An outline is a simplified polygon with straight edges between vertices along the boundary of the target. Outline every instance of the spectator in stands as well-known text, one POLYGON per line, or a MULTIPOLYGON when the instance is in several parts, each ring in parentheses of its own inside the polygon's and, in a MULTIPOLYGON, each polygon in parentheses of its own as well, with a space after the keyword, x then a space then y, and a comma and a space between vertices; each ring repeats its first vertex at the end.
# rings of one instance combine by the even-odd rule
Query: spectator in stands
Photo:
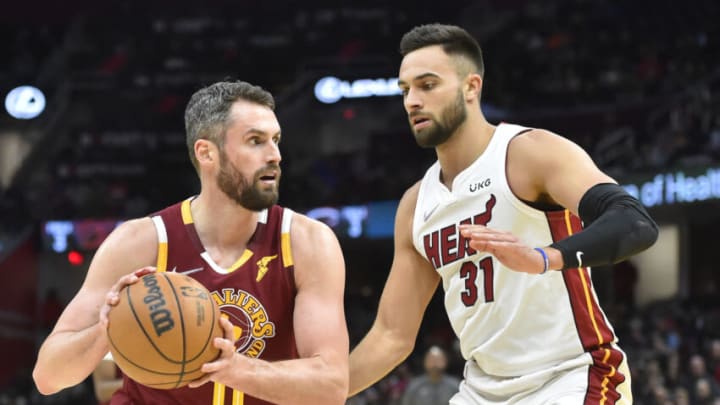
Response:
POLYGON ((711 374, 708 372, 705 359, 702 355, 698 354, 690 356, 689 365, 690 376, 689 384, 686 386, 690 392, 694 392, 696 400, 700 403, 708 398, 712 398, 716 396, 720 396, 720 387, 711 374))
POLYGON ((402 405, 434 405, 447 404, 452 396, 458 391, 460 382, 458 378, 444 374, 448 364, 447 356, 444 351, 438 346, 432 346, 426 353, 424 360, 424 364, 425 374, 412 379, 402 399, 402 405))
POLYGON ((690 405, 690 396, 688 392, 685 388, 681 387, 677 387, 674 391, 674 395, 675 405, 690 405))
POLYGON ((716 338, 711 341, 710 347, 710 370, 714 378, 716 383, 720 384, 720 338, 716 338))
POLYGON ((714 391, 712 382, 709 377, 702 377, 704 378, 697 379, 695 383, 693 404, 700 405, 714 405, 716 399, 720 399, 720 395, 714 391))

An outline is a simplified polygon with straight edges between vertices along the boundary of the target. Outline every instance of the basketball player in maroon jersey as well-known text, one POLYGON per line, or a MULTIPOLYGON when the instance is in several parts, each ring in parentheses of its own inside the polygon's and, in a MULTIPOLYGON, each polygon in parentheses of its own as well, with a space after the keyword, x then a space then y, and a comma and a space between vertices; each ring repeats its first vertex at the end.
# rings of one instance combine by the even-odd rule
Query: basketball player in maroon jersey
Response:
POLYGON ((244 82, 219 82, 198 91, 191 98, 184 114, 190 157, 201 179, 201 193, 146 218, 127 221, 110 234, 96 253, 83 285, 40 349, 33 376, 39 392, 47 395, 84 381, 109 350, 106 334, 107 314, 117 302, 119 290, 150 271, 174 271, 198 279, 208 288, 224 316, 221 323, 226 335, 213 343, 222 351, 218 360, 203 365, 204 377, 186 387, 170 390, 151 389, 126 378, 122 388, 114 394, 110 404, 221 404, 246 405, 278 403, 343 404, 348 388, 348 337, 343 309, 344 261, 335 233, 323 224, 276 205, 280 175, 280 127, 274 112, 274 100, 267 91, 244 82))

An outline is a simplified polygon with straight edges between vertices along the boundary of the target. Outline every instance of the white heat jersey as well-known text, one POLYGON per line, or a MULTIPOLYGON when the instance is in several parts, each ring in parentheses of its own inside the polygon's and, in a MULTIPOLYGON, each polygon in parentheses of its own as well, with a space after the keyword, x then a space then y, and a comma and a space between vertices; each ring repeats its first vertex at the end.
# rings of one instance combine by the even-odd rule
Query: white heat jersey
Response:
POLYGON ((502 123, 496 129, 485 152, 473 163, 456 177, 450 191, 440 181, 440 167, 438 161, 429 169, 421 183, 413 223, 413 239, 415 247, 435 268, 442 278, 445 292, 445 305, 451 324, 460 341, 462 353, 466 360, 474 359, 484 374, 501 377, 514 377, 540 373, 545 371, 592 364, 594 359, 587 353, 615 341, 614 332, 598 305, 587 268, 551 271, 543 275, 528 274, 509 270, 489 254, 473 250, 459 233, 458 225, 473 223, 511 232, 530 247, 544 247, 581 229, 580 219, 565 210, 547 212, 532 208, 517 198, 509 188, 506 176, 506 155, 508 144, 513 137, 530 129, 502 123))

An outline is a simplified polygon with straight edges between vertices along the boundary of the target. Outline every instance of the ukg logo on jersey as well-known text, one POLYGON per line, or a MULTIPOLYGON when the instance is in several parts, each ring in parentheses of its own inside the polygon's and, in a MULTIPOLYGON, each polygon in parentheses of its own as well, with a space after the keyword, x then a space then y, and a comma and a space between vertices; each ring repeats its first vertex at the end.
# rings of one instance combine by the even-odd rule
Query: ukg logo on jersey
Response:
POLYGON ((266 346, 266 339, 275 337, 275 325, 269 318, 266 310, 261 302, 253 295, 243 290, 228 288, 220 292, 214 291, 211 294, 223 315, 228 317, 232 324, 236 341, 236 352, 255 358, 260 357, 266 346))

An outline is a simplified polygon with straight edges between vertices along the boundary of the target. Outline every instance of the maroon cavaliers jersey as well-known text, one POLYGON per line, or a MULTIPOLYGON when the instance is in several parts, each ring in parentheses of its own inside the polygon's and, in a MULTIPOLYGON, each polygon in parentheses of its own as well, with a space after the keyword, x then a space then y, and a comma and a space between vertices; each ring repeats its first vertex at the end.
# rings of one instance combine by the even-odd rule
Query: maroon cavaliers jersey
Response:
MULTIPOLYGON (((164 209, 152 216, 158 235, 159 244, 157 265, 158 271, 171 271, 188 275, 200 281, 211 293, 221 311, 234 324, 237 352, 252 357, 272 361, 298 358, 293 329, 293 314, 296 292, 289 235, 292 215, 292 211, 278 206, 274 206, 260 213, 256 230, 242 255, 230 268, 224 269, 214 262, 201 243, 194 226, 189 199, 164 209)), ((186 387, 169 390, 158 390, 141 385, 125 377, 123 387, 113 396, 111 404, 147 404, 246 405, 269 404, 265 401, 248 396, 219 384, 210 382, 198 388, 192 389, 186 387)))

